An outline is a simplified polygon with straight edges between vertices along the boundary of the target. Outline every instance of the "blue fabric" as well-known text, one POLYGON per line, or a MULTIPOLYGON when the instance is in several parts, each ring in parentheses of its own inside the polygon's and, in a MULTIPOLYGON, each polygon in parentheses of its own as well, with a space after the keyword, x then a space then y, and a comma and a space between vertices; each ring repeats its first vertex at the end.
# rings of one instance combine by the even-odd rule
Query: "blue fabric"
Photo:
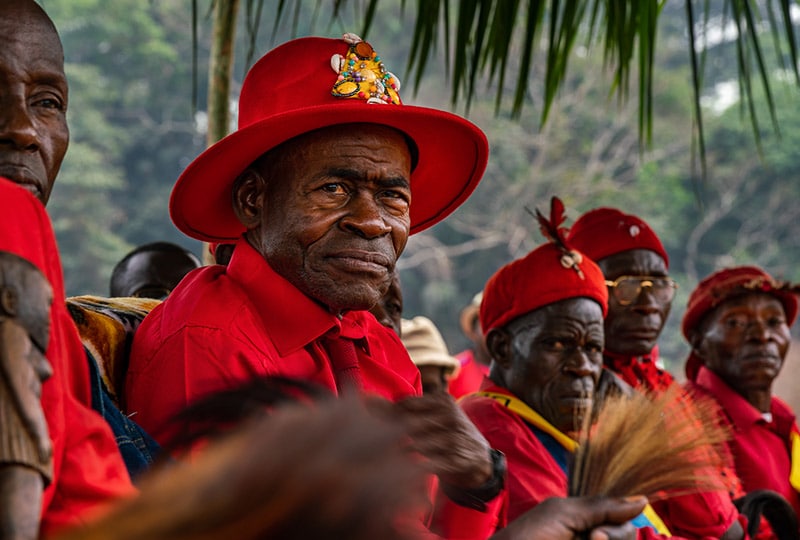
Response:
POLYGON ((135 422, 122 413, 117 407, 104 385, 95 359, 88 350, 84 348, 89 366, 92 395, 92 406, 108 423, 115 437, 117 445, 130 475, 133 481, 152 464, 160 449, 160 445, 135 422))
POLYGON ((543 431, 529 423, 525 422, 539 441, 541 442, 562 470, 564 474, 568 476, 569 463, 571 459, 571 453, 566 449, 551 435, 543 431))

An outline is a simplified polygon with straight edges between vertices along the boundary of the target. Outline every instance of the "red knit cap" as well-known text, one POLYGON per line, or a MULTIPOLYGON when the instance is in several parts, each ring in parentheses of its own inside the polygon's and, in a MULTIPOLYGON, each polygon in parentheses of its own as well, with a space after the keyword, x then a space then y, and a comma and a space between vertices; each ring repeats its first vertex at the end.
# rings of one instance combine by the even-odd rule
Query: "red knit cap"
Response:
POLYGON ((668 255, 658 237, 645 221, 636 216, 624 213, 614 208, 603 207, 589 211, 578 218, 570 229, 568 239, 572 246, 596 261, 621 252, 636 249, 647 249, 655 252, 663 258, 667 267, 669 263, 668 255))
MULTIPOLYGON (((539 308, 565 299, 586 297, 599 302, 605 317, 607 310, 608 292, 602 272, 594 262, 577 251, 570 249, 570 245, 564 239, 565 230, 558 227, 563 221, 563 205, 554 197, 550 220, 545 235, 552 241, 537 248, 524 257, 502 267, 487 281, 480 309, 480 320, 484 335, 494 328, 500 328, 516 318, 539 308)), ((541 224, 543 219, 539 213, 541 224)))
MULTIPOLYGON (((798 309, 797 287, 776 280, 763 270, 754 266, 740 266, 715 272, 702 280, 690 295, 686 312, 682 321, 682 333, 689 341, 691 331, 697 327, 708 313, 725 300, 751 292, 763 292, 771 294, 782 303, 788 326, 794 322, 798 309)), ((685 370, 688 379, 694 380, 703 361, 693 351, 687 359, 685 370)))

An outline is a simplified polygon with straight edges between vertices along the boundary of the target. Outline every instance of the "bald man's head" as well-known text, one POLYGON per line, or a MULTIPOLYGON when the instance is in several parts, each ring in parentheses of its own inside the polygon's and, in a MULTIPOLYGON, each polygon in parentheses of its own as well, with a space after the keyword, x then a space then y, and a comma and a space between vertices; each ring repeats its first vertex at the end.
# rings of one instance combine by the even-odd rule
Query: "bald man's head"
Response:
POLYGON ((0 111, 0 176, 7 178, 27 189, 45 204, 48 199, 68 146, 69 134, 66 119, 68 96, 67 80, 64 71, 64 55, 61 42, 53 22, 34 0, 1 0, 0 5, 0 33, 3 37, 3 46, 0 50, 0 101, 4 104, 0 111))

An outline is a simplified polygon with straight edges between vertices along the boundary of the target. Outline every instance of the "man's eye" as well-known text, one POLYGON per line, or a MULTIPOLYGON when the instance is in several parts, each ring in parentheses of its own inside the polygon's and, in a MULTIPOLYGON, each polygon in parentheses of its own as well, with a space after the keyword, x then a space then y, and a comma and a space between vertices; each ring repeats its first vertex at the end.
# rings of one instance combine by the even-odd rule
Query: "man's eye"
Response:
POLYGON ((773 317, 769 319, 768 320, 768 325, 771 327, 777 327, 782 326, 785 322, 784 318, 782 317, 773 317))
POLYGON ((733 317, 735 318, 730 318, 726 319, 724 323, 727 328, 734 329, 740 329, 745 327, 747 323, 744 318, 739 318, 733 317))
POLYGON ((382 196, 389 198, 391 198, 406 199, 407 197, 405 193, 397 190, 385 190, 382 192, 382 196))
POLYGON ((35 106, 48 109, 61 110, 65 109, 62 102, 55 98, 49 97, 36 100, 34 103, 35 106))
POLYGON ((597 354, 602 353, 603 347, 601 344, 595 343, 587 343, 585 347, 584 347, 586 351, 590 354, 597 354))
POLYGON ((343 185, 339 183, 327 183, 321 187, 321 191, 322 190, 329 193, 345 193, 345 189, 343 185))
POLYGON ((566 349, 566 344, 563 340, 552 338, 554 339, 548 339, 543 342, 543 345, 548 349, 552 351, 562 351, 566 349))

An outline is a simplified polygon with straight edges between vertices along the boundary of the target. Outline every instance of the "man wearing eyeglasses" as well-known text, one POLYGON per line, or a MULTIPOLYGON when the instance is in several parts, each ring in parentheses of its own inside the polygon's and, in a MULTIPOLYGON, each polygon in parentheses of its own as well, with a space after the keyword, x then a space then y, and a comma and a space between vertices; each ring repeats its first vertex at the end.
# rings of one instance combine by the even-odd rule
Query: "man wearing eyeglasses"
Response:
MULTIPOLYGON (((668 256, 659 238, 644 220, 613 208, 602 207, 589 211, 577 219, 571 228, 568 239, 572 247, 595 261, 605 276, 609 294, 607 315, 604 321, 605 344, 603 353, 604 371, 598 386, 598 400, 613 391, 627 392, 638 391, 661 393, 674 383, 673 376, 657 364, 658 354, 657 342, 669 314, 677 285, 668 275, 668 256)), ((722 492, 696 492, 652 504, 674 535, 688 538, 739 538, 743 536, 742 520, 729 495, 722 492)))
POLYGON ((569 238, 574 247, 596 261, 604 274, 609 291, 609 308, 605 323, 604 365, 630 386, 660 393, 673 383, 672 375, 657 365, 658 353, 657 342, 669 314, 677 285, 668 275, 668 256, 659 238, 644 220, 616 209, 603 207, 589 211, 577 219, 571 229, 569 238))

